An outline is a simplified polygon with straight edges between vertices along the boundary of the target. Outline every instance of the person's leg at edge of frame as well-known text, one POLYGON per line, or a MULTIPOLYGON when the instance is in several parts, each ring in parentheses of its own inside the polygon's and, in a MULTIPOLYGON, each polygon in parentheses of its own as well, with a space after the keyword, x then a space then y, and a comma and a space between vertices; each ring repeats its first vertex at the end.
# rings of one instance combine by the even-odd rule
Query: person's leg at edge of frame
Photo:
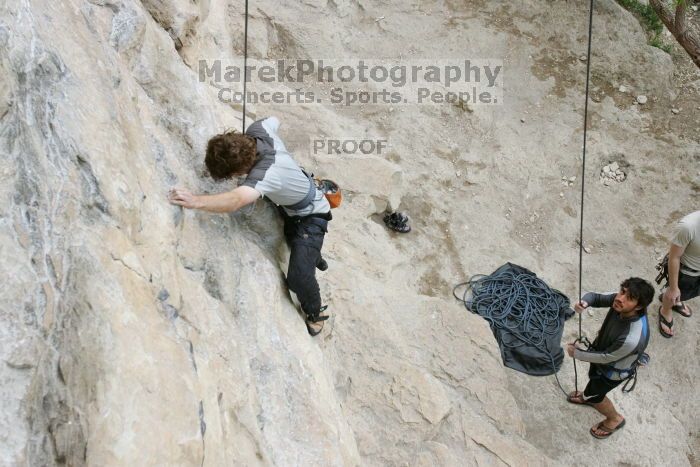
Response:
MULTIPOLYGON (((700 277, 689 276, 680 271, 678 279, 678 283, 681 294, 678 302, 682 303, 685 307, 689 307, 684 303, 700 295, 700 277)), ((666 293, 664 293, 662 299, 662 307, 660 312, 665 319, 670 322, 673 322, 674 317, 673 316, 672 307, 678 303, 674 303, 668 298, 666 293)), ((673 328, 669 329, 664 323, 664 330, 673 337, 675 329, 673 328)))
POLYGON ((680 272, 679 283, 679 287, 681 291, 681 295, 680 300, 683 304, 687 306, 685 302, 692 300, 700 295, 700 276, 691 276, 680 272))

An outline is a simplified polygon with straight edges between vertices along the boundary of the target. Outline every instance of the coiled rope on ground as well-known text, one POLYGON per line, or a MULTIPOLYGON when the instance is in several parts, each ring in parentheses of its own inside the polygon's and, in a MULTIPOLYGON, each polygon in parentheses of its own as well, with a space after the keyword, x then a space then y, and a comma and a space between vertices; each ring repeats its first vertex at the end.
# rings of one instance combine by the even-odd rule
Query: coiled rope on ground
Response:
POLYGON ((501 342, 505 347, 512 348, 525 344, 535 347, 549 356, 557 383, 564 394, 567 394, 558 379, 556 366, 552 354, 547 347, 547 340, 550 336, 557 335, 561 329, 560 314, 561 310, 570 306, 569 300, 560 293, 550 288, 545 282, 533 275, 512 270, 504 270, 488 276, 477 275, 454 287, 453 294, 458 300, 462 301, 466 309, 481 316, 488 321, 492 329, 504 330, 518 339, 513 342, 501 342), (462 296, 456 295, 459 287, 466 287, 462 296))

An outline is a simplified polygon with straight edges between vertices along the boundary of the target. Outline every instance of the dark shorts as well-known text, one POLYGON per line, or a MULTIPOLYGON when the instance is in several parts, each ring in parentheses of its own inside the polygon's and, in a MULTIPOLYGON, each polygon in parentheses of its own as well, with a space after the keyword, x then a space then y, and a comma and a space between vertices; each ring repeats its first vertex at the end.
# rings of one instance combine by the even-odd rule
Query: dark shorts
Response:
POLYGON ((679 272, 678 284, 681 292, 681 301, 687 301, 692 299, 700 295, 700 276, 692 276, 679 272))
POLYGON ((589 381, 583 393, 586 401, 592 403, 598 403, 602 402, 608 392, 609 392, 615 388, 623 382, 623 380, 611 380, 598 373, 597 368, 592 364, 589 370, 589 381))

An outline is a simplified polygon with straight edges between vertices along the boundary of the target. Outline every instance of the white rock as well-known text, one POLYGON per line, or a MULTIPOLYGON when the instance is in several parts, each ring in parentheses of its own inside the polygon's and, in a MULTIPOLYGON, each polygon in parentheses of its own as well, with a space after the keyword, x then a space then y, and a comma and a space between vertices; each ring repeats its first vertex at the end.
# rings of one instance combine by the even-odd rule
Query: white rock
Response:
POLYGON ((617 171, 619 168, 619 164, 617 162, 613 162, 609 165, 610 171, 617 171))
POLYGON ((573 176, 569 178, 568 181, 571 182, 575 182, 576 178, 577 177, 573 176))
POLYGON ((642 105, 647 103, 648 99, 647 96, 643 95, 639 95, 636 99, 637 103, 642 104, 642 105))
POLYGON ((626 93, 628 90, 624 85, 620 85, 618 89, 618 91, 622 93, 626 93))
POLYGON ((676 108, 672 108, 671 111, 673 114, 677 114, 681 111, 680 110, 676 108))
POLYGON ((610 166, 607 166, 607 165, 603 167, 603 172, 606 173, 610 172, 610 166))

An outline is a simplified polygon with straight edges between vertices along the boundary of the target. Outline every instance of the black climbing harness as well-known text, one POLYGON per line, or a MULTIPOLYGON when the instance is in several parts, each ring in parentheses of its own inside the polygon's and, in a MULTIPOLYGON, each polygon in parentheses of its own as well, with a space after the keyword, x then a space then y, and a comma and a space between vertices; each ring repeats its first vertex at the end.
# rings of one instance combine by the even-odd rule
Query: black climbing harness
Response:
POLYGON ((659 286, 663 282, 665 283, 665 287, 667 287, 669 282, 669 272, 668 268, 669 256, 667 253, 662 260, 657 264, 656 269, 658 272, 657 278, 656 276, 655 281, 659 286))

